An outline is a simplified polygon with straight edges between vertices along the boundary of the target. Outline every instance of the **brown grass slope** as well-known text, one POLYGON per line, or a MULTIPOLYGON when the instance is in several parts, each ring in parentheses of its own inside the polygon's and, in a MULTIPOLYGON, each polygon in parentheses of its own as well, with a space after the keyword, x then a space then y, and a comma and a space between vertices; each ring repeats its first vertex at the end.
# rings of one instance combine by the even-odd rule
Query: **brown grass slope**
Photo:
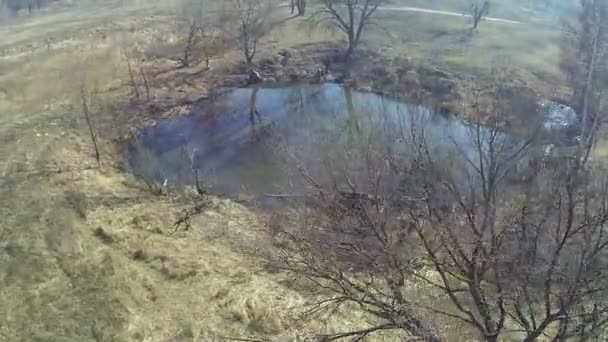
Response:
MULTIPOLYGON (((0 27, 0 60, 0 304, 0 341, 213 341, 225 336, 244 337, 267 336, 291 338, 315 332, 329 332, 363 326, 370 318, 348 307, 330 319, 299 320, 299 314, 310 298, 288 286, 283 276, 265 271, 247 251, 255 249, 261 227, 260 219, 246 208, 226 200, 214 199, 207 210, 192 221, 191 229, 170 234, 178 213, 192 203, 192 195, 156 197, 120 167, 120 152, 114 139, 130 127, 116 127, 116 122, 126 122, 134 113, 125 108, 129 93, 126 66, 120 50, 126 46, 143 50, 175 40, 171 15, 174 5, 166 1, 114 1, 57 8, 0 27), (93 100, 94 121, 101 132, 102 168, 96 168, 77 93, 84 80, 93 100)), ((484 73, 498 58, 513 58, 514 68, 540 87, 559 77, 554 67, 556 48, 554 32, 526 27, 505 29, 488 23, 464 46, 460 41, 466 22, 454 18, 431 22, 418 15, 404 13, 392 19, 386 30, 369 33, 366 47, 390 56, 407 56, 417 62, 453 69, 457 72, 484 73)), ((261 57, 276 50, 298 46, 306 42, 336 41, 337 35, 302 29, 307 22, 296 18, 266 38, 261 57)), ((154 96, 158 99, 173 99, 168 93, 178 88, 191 92, 206 91, 177 84, 175 79, 162 81, 154 96)), ((212 68, 232 59, 230 55, 212 60, 212 68)), ((374 336, 374 340, 398 340, 397 336, 374 336)))

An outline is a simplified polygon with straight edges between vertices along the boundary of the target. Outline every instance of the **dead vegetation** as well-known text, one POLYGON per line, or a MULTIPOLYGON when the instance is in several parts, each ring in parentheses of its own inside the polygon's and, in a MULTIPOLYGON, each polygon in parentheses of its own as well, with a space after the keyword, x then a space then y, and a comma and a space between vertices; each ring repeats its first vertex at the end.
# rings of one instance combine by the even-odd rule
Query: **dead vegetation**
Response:
MULTIPOLYGON (((234 53, 222 27, 202 30, 196 25, 176 24, 176 3, 123 1, 125 7, 116 7, 117 2, 89 7, 62 7, 60 11, 33 17, 0 28, 5 39, 0 46, 0 135, 2 139, 0 167, 0 262, 2 328, 0 336, 9 340, 49 340, 60 336, 81 341, 88 339, 114 341, 221 340, 227 337, 250 339, 286 339, 355 337, 372 333, 360 327, 384 329, 396 327, 430 336, 446 327, 426 328, 427 318, 378 324, 378 314, 344 302, 329 316, 310 315, 311 311, 301 311, 329 293, 296 286, 286 274, 263 268, 247 253, 266 231, 255 214, 231 201, 208 198, 203 183, 194 188, 180 187, 160 173, 136 179, 124 172, 115 140, 137 127, 153 124, 156 119, 187 112, 187 105, 211 94, 214 87, 242 85, 246 76, 240 53, 234 53), (91 150, 98 164, 103 156, 103 165, 94 165, 91 150)), ((261 38, 250 34, 244 59, 259 68, 269 81, 313 80, 321 67, 340 80, 344 70, 341 42, 327 42, 327 35, 307 37, 314 42, 305 44, 293 32, 306 17, 293 19, 261 38), (277 35, 295 37, 288 41, 277 39, 277 35)), ((377 33, 371 30, 358 58, 352 60, 359 73, 349 80, 353 86, 423 100, 438 94, 441 106, 457 108, 460 74, 394 55, 378 48, 374 54, 366 51, 377 33)), ((551 317, 563 307, 553 305, 558 298, 575 298, 567 309, 581 314, 555 320, 565 334, 594 332, 601 322, 592 318, 604 315, 604 308, 579 305, 588 293, 569 293, 562 287, 551 299, 551 317)), ((371 190, 353 195, 328 189, 332 197, 322 202, 331 220, 359 220, 363 208, 373 209, 379 204, 371 190)), ((533 321, 542 322, 534 310, 517 323, 532 332, 540 331, 533 321)), ((403 337, 401 333, 374 331, 374 340, 395 341, 403 337)), ((329 271, 352 277, 341 258, 329 271)), ((567 200, 568 192, 556 191, 552 201, 567 200)), ((592 191, 579 185, 574 172, 571 179, 576 191, 592 191)), ((367 266, 361 262, 346 265, 364 271, 367 266)), ((426 227, 415 227, 414 232, 431 233, 426 227)), ((317 259, 329 251, 317 248, 317 259)), ((593 282, 578 282, 583 284, 590 290, 593 282)), ((456 54, 445 54, 453 58, 467 58, 456 54)), ((385 219, 378 213, 376 223, 385 219)), ((449 260, 441 259, 442 265, 449 265, 449 260)), ((309 1, 307 12, 314 10, 309 1)))
MULTIPOLYGON (((602 169, 587 163, 587 145, 569 157, 536 164, 531 140, 521 140, 505 135, 494 126, 471 125, 464 141, 428 132, 422 117, 397 124, 380 122, 368 131, 359 131, 352 144, 314 165, 306 165, 296 160, 300 175, 310 183, 310 198, 305 209, 296 204, 288 214, 278 215, 268 232, 274 243, 264 256, 271 267, 290 273, 299 281, 306 282, 320 298, 309 305, 310 313, 330 313, 347 303, 356 305, 379 319, 352 331, 343 331, 323 336, 326 340, 359 339, 382 330, 396 330, 425 341, 450 341, 451 330, 443 330, 444 326, 462 326, 482 341, 497 341, 516 331, 520 341, 536 341, 543 336, 555 341, 601 338, 608 323, 608 309, 596 300, 608 294, 604 281, 608 248, 604 226, 608 222, 606 182, 602 169)), ((509 109, 493 106, 496 121, 509 109)), ((334 140, 319 138, 320 149, 331 150, 321 142, 334 140)))
POLYGON ((269 18, 274 8, 277 4, 275 0, 230 0, 223 19, 228 21, 230 26, 235 27, 236 34, 233 34, 237 47, 241 52, 248 66, 252 66, 253 60, 258 50, 258 44, 264 35, 268 33, 270 26, 269 18))

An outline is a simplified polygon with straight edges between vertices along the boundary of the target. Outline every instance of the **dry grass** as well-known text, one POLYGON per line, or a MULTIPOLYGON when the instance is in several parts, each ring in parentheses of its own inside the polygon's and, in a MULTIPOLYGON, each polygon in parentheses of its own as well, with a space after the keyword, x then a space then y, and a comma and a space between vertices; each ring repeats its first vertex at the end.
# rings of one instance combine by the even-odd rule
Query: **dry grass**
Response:
MULTIPOLYGON (((251 256, 241 251, 254 248, 260 227, 257 217, 241 205, 215 199, 209 210, 192 221, 191 229, 170 234, 177 213, 189 203, 186 198, 152 197, 142 184, 118 168, 120 155, 113 141, 116 115, 128 118, 133 113, 116 111, 129 93, 126 68, 121 52, 122 46, 142 50, 173 40, 172 23, 167 14, 171 2, 127 1, 127 8, 104 2, 94 9, 73 7, 39 15, 31 19, 0 27, 0 178, 0 334, 1 341, 212 341, 224 336, 283 336, 288 340, 312 332, 343 330, 363 325, 370 318, 348 307, 330 319, 298 320, 298 314, 310 299, 286 285, 281 275, 264 272, 251 256), (96 168, 85 124, 78 103, 78 89, 84 80, 93 96, 94 120, 101 133, 103 168, 96 168)), ((499 59, 510 58, 515 68, 535 82, 549 82, 556 79, 556 33, 538 27, 505 27, 487 23, 464 45, 460 41, 466 22, 457 18, 430 20, 420 15, 403 13, 389 20, 390 39, 380 30, 368 36, 367 46, 393 56, 407 56, 425 63, 438 64, 466 72, 483 72, 499 59)), ((306 22, 300 18, 291 20, 265 40, 265 50, 292 47, 305 42, 337 39, 337 35, 305 30, 306 22)), ((390 335, 380 336, 375 340, 397 340, 390 335)), ((276 16, 286 16, 280 9, 276 16)))
POLYGON ((553 83, 561 77, 558 67, 559 57, 559 44, 560 32, 554 29, 536 25, 526 24, 514 25, 490 22, 483 23, 477 31, 471 34, 468 28, 467 20, 463 18, 438 16, 430 14, 411 13, 387 14, 388 25, 384 28, 387 32, 377 31, 368 37, 367 41, 370 46, 381 49, 384 53, 394 55, 406 55, 411 58, 442 66, 452 71, 482 75, 487 74, 490 68, 501 66, 516 70, 532 82, 540 83, 544 82, 553 83), (388 35, 392 38, 387 42, 378 38, 388 35))
POLYGON ((76 7, 65 13, 50 14, 0 28, 8 38, 0 44, 3 55, 0 59, 0 156, 0 295, 0 339, 14 341, 56 340, 70 341, 211 341, 227 335, 239 337, 270 336, 293 337, 315 331, 331 331, 360 325, 367 318, 347 311, 328 321, 306 321, 296 320, 307 298, 282 284, 281 276, 263 271, 251 256, 242 253, 256 238, 260 225, 255 216, 245 208, 228 201, 215 200, 210 209, 193 221, 190 230, 170 234, 176 215, 190 203, 185 198, 153 197, 136 179, 117 168, 120 158, 113 141, 112 122, 117 114, 108 111, 124 100, 129 92, 121 46, 144 49, 157 41, 164 42, 171 36, 169 19, 161 15, 151 18, 147 7, 143 12, 113 17, 117 10, 111 7, 90 13, 76 7), (94 120, 101 134, 103 168, 96 167, 78 100, 78 90, 83 81, 93 97, 94 120), (48 51, 45 33, 56 38, 48 51), (106 37, 93 33, 97 29, 103 30, 106 37))
MULTIPOLYGON (((561 7, 548 5, 541 0, 491 0, 490 16, 499 18, 522 21, 532 21, 547 24, 551 24, 560 15, 576 6, 577 4, 576 0, 564 0, 561 7)), ((408 6, 463 13, 469 12, 470 0, 390 0, 391 6, 408 6)))
MULTIPOLYGON (((382 20, 381 26, 372 26, 370 31, 363 37, 364 48, 381 52, 383 56, 397 58, 407 58, 418 64, 426 64, 445 69, 452 73, 478 77, 488 77, 498 68, 509 69, 510 75, 515 81, 528 85, 546 96, 558 96, 563 94, 564 77, 558 67, 559 61, 560 30, 555 27, 528 21, 518 25, 490 22, 483 22, 477 31, 471 34, 469 21, 465 18, 410 12, 379 11, 378 15, 382 20)), ((339 39, 344 38, 337 32, 328 32, 311 29, 309 22, 302 18, 294 18, 268 38, 268 44, 277 48, 292 47, 306 43, 339 39)), ((433 8, 458 9, 455 3, 438 0, 421 7, 433 8)), ((398 1, 393 1, 394 5, 412 6, 417 5, 398 1)), ((280 15, 288 15, 286 9, 280 15)), ((513 12, 504 10, 498 13, 513 12)))

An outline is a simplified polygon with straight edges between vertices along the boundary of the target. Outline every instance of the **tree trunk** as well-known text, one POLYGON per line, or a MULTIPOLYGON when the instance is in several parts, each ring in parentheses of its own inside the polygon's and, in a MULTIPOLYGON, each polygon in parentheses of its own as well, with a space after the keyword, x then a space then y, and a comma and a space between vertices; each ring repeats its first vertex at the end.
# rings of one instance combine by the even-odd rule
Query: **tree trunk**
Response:
POLYGON ((537 341, 537 338, 541 336, 545 331, 545 330, 551 323, 555 322, 557 316, 555 315, 551 315, 547 317, 546 317, 540 325, 533 331, 529 332, 525 339, 521 342, 533 342, 537 341))
POLYGON ((129 74, 132 87, 134 89, 137 100, 138 99, 140 98, 140 95, 137 84, 135 80, 130 59, 128 56, 126 56, 128 69, 129 74))
POLYGON ((489 335, 485 336, 484 341, 487 342, 497 342, 498 340, 498 335, 496 334, 494 335, 489 335))
POLYGON ((298 15, 301 16, 305 15, 306 5, 306 0, 297 0, 297 3, 298 15))
POLYGON ((187 47, 184 51, 184 55, 182 59, 182 67, 189 67, 190 63, 190 60, 189 55, 190 57, 189 47, 187 47))
POLYGON ((146 92, 146 100, 149 101, 150 99, 150 92, 149 88, 148 79, 143 67, 140 67, 140 73, 144 82, 144 84, 146 92))
POLYGON ((356 43, 354 39, 354 37, 349 37, 348 47, 346 52, 345 55, 345 62, 347 69, 350 67, 350 64, 352 60, 352 56, 355 48, 356 47, 356 43))
POLYGON ((89 107, 87 101, 85 90, 85 85, 82 83, 80 93, 81 91, 81 102, 83 111, 89 130, 90 135, 94 149, 96 159, 98 167, 101 167, 100 153, 97 142, 97 138, 92 122, 90 118, 89 107))
POLYGON ((593 33, 592 42, 591 60, 587 68, 587 74, 586 81, 584 86, 582 116, 582 128, 584 133, 582 138, 586 138, 587 122, 588 117, 589 113, 589 109, 590 93, 594 90, 593 84, 594 74, 596 67, 596 60, 598 52, 598 44, 600 27, 600 23, 597 23, 598 26, 595 29, 593 33))
POLYGON ((247 41, 245 43, 243 48, 248 68, 249 67, 251 67, 253 63, 253 60, 257 51, 257 38, 254 37, 250 43, 246 37, 247 41))

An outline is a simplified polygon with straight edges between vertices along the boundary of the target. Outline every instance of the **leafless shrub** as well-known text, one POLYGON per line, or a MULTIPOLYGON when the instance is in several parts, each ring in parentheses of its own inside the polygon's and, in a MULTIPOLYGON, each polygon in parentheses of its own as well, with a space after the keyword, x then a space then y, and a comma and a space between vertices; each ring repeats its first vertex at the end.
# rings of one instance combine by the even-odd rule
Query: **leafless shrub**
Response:
MULTIPOLYGON (((429 341, 439 341, 431 322, 424 321, 414 302, 401 291, 411 282, 409 276, 418 266, 416 254, 409 242, 412 231, 402 228, 400 220, 401 201, 422 201, 415 194, 399 193, 394 190, 404 188, 409 167, 397 168, 405 159, 387 159, 387 142, 402 138, 396 135, 389 134, 388 127, 382 125, 374 131, 354 133, 347 149, 322 145, 317 148, 327 151, 328 157, 319 163, 324 166, 312 168, 301 163, 296 151, 293 157, 302 176, 310 183, 311 191, 300 201, 296 202, 293 211, 274 224, 270 233, 278 251, 269 258, 269 264, 276 269, 289 272, 313 285, 314 293, 322 298, 309 307, 307 314, 316 315, 334 311, 346 303, 354 303, 378 318, 380 323, 359 330, 320 337, 326 340, 333 340, 345 338, 360 338, 381 330, 401 330, 429 341), (298 205, 304 205, 305 209, 298 209, 298 205)), ((333 136, 317 139, 326 142, 333 141, 333 136)))
POLYGON ((270 0, 229 0, 224 20, 229 21, 237 33, 234 38, 240 51, 242 52, 248 66, 251 66, 257 51, 258 44, 260 40, 269 30, 269 17, 276 1, 270 0))
POLYGON ((65 197, 70 206, 71 206, 82 219, 86 219, 87 217, 88 205, 88 201, 86 195, 82 192, 74 188, 70 188, 65 193, 65 197))
POLYGON ((562 58, 560 66, 567 74, 573 91, 572 103, 582 118, 581 127, 581 135, 587 139, 580 139, 580 150, 590 152, 590 147, 596 138, 596 132, 599 126, 604 121, 603 115, 605 99, 605 89, 608 85, 608 25, 608 5, 605 1, 595 0, 581 0, 581 9, 577 19, 574 23, 566 22, 564 26, 564 40, 562 44, 562 58))
POLYGON ((135 163, 138 165, 133 168, 137 170, 136 174, 144 183, 152 195, 159 196, 167 194, 168 181, 165 170, 162 165, 148 148, 146 148, 142 141, 136 139, 130 146, 130 148, 136 150, 138 158, 137 160, 132 160, 131 163, 135 163))
POLYGON ((127 69, 129 76, 129 84, 137 100, 141 100, 140 84, 143 84, 146 97, 145 100, 150 102, 151 96, 149 79, 146 70, 145 63, 146 61, 145 54, 136 48, 123 47, 121 50, 121 54, 127 65, 127 69))
POLYGON ((140 66, 139 68, 140 74, 144 83, 144 87, 146 92, 146 100, 149 101, 150 99, 150 87, 148 82, 148 78, 143 66, 140 66))
POLYGON ((107 244, 111 244, 111 243, 115 242, 115 238, 100 226, 93 231, 94 236, 101 240, 103 242, 107 244))
MULTIPOLYGON (((520 332, 523 341, 535 341, 542 335, 559 342, 572 338, 586 340, 596 337, 608 323, 608 306, 602 304, 608 293, 608 236, 605 229, 608 218, 608 184, 604 175, 595 171, 579 154, 552 164, 532 163, 536 156, 533 140, 517 139, 506 134, 489 121, 489 126, 471 125, 465 137, 442 136, 418 122, 404 123, 391 118, 370 131, 361 129, 344 150, 321 161, 322 169, 298 163, 300 173, 311 185, 303 207, 293 207, 294 213, 273 227, 271 233, 276 251, 268 257, 269 264, 313 285, 321 299, 310 307, 310 313, 331 312, 346 303, 353 303, 378 318, 378 323, 354 332, 324 336, 328 340, 362 337, 379 330, 400 330, 428 341, 444 340, 438 327, 443 322, 458 322, 469 326, 483 341, 496 341, 509 332, 520 332), (514 185, 506 181, 517 178, 522 169, 531 169, 526 184, 514 185), (410 290, 416 284, 424 286, 434 296, 413 296, 410 290), (438 299, 450 304, 437 306, 438 299)), ((496 107, 494 123, 502 121, 500 107, 496 107)))
POLYGON ((190 66, 193 51, 201 41, 206 33, 207 25, 204 21, 203 16, 203 2, 198 2, 186 1, 182 10, 182 15, 184 16, 185 34, 185 40, 184 44, 183 55, 178 59, 184 68, 190 66))
POLYGON ((180 228, 187 231, 190 227, 191 218, 202 213, 211 203, 211 199, 208 187, 204 182, 201 172, 195 162, 194 157, 194 153, 192 153, 187 156, 189 160, 197 196, 192 206, 183 210, 179 213, 178 217, 174 223, 172 233, 176 233, 180 228))
POLYGON ((129 54, 123 53, 124 56, 126 61, 128 70, 130 83, 131 87, 132 88, 135 95, 136 99, 140 99, 140 96, 139 87, 137 83, 135 75, 135 70, 134 72, 132 62, 132 58, 129 54))
POLYGON ((83 81, 80 86, 80 99, 82 108, 82 112, 85 118, 89 131, 90 136, 94 151, 98 167, 101 167, 101 157, 99 148, 98 143, 97 135, 93 124, 91 119, 90 104, 90 94, 88 94, 86 83, 83 81))
POLYGON ((216 2, 208 0, 182 0, 179 11, 178 20, 178 30, 181 36, 183 36, 181 55, 177 59, 183 68, 205 61, 207 67, 209 67, 209 59, 214 55, 223 50, 223 25, 221 16, 216 2))

